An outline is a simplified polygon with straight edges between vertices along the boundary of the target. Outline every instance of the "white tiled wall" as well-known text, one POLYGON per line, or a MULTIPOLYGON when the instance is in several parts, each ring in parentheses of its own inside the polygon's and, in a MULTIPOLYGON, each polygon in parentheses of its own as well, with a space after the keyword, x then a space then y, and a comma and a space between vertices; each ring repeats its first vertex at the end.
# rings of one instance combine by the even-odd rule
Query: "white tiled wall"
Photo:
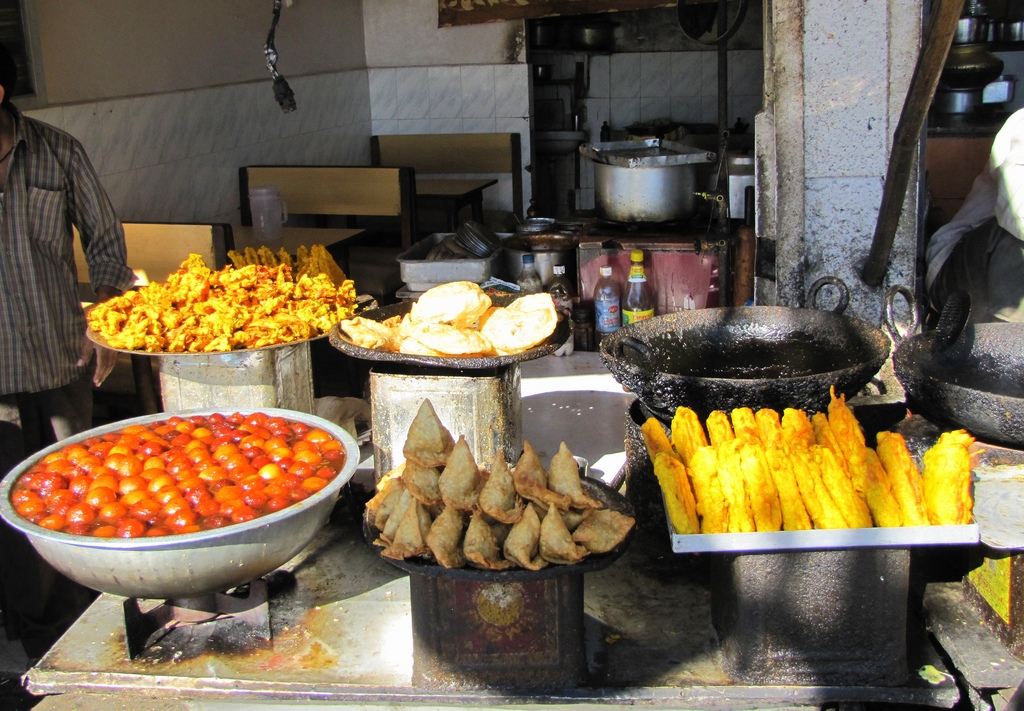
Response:
POLYGON ((83 143, 122 221, 239 222, 238 168, 248 164, 369 165, 370 101, 366 69, 345 72, 289 78, 299 109, 285 115, 274 100, 271 80, 190 91, 46 108, 25 113, 71 133, 83 143))
MULTIPOLYGON (((520 133, 524 168, 530 163, 529 67, 523 64, 379 68, 369 68, 369 87, 373 135, 512 132, 520 133)), ((484 207, 488 210, 512 211, 511 176, 498 176, 499 184, 484 191, 484 207)), ((529 174, 524 173, 524 204, 528 206, 531 194, 529 174)))
MULTIPOLYGON (((612 130, 621 130, 634 123, 663 119, 679 122, 716 124, 718 119, 718 61, 716 51, 696 52, 677 52, 624 53, 589 57, 589 84, 584 106, 582 128, 588 131, 592 141, 598 140, 603 122, 607 121, 612 130)), ((763 89, 763 52, 759 50, 739 50, 729 52, 729 122, 731 126, 739 118, 752 127, 755 113, 761 108, 763 89)), ((593 171, 589 160, 581 162, 581 189, 577 199, 578 209, 594 208, 593 171)), ((572 186, 574 168, 571 156, 558 159, 556 182, 559 196, 572 186)), ((553 79, 571 79, 579 57, 564 54, 553 66, 553 79)), ((535 99, 567 98, 566 88, 546 86, 535 92, 535 99)), ((537 63, 549 60, 541 57, 537 63)))

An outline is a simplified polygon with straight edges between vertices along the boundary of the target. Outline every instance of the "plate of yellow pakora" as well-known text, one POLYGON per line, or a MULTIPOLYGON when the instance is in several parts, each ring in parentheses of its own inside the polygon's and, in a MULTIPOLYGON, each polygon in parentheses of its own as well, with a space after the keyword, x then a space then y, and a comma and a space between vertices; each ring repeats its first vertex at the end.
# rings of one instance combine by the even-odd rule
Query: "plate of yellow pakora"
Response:
POLYGON ((212 354, 279 346, 324 337, 336 323, 353 315, 356 309, 356 294, 353 282, 340 276, 337 284, 327 271, 318 269, 307 273, 284 264, 272 266, 253 264, 211 271, 199 255, 193 254, 163 283, 152 283, 91 307, 87 314, 91 339, 98 344, 118 351, 153 354, 212 354))

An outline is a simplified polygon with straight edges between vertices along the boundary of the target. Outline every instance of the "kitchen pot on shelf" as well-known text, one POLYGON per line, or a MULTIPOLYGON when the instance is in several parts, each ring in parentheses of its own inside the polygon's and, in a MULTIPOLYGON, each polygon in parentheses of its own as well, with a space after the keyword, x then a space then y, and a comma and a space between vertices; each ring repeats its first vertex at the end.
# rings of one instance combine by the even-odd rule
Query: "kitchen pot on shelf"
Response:
POLYGON ((697 211, 697 165, 715 162, 716 153, 660 138, 640 141, 627 141, 586 144, 579 147, 580 154, 594 163, 595 207, 599 216, 605 219, 622 222, 659 222, 680 221, 690 218, 697 211))

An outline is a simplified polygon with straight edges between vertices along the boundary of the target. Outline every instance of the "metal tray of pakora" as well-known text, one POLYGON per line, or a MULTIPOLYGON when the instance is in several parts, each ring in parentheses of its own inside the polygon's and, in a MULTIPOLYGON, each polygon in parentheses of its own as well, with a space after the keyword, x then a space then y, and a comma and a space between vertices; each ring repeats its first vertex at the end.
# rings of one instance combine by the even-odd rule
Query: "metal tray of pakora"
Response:
POLYGON ((106 349, 125 354, 159 357, 216 356, 236 354, 250 352, 260 352, 282 347, 299 345, 328 338, 329 334, 325 333, 314 337, 252 348, 240 348, 224 351, 220 350, 210 351, 150 351, 116 348, 109 345, 104 337, 89 328, 86 336, 95 344, 106 349))
MULTIPOLYGON (((381 559, 410 574, 485 582, 511 583, 540 581, 568 575, 599 571, 609 566, 625 553, 636 530, 635 524, 619 544, 606 553, 589 555, 580 562, 569 565, 551 564, 537 571, 533 571, 517 567, 501 571, 485 570, 468 566, 461 568, 447 568, 425 558, 420 557, 398 560, 381 555, 381 559)), ((585 493, 601 503, 607 508, 631 517, 636 517, 633 507, 625 497, 603 483, 593 479, 582 479, 581 484, 585 493)), ((364 534, 368 540, 376 540, 379 533, 364 510, 364 534)))
MULTIPOLYGON (((559 317, 554 332, 541 344, 521 352, 505 355, 460 357, 456 356, 437 356, 408 354, 364 348, 356 345, 348 339, 336 324, 329 334, 331 344, 345 354, 359 359, 439 368, 460 369, 488 369, 536 359, 551 354, 566 342, 570 336, 571 326, 568 320, 559 317)), ((413 301, 404 301, 399 303, 360 312, 361 317, 382 322, 394 316, 403 316, 411 310, 413 301)), ((496 306, 507 306, 519 297, 513 296, 492 296, 492 304, 496 306)))

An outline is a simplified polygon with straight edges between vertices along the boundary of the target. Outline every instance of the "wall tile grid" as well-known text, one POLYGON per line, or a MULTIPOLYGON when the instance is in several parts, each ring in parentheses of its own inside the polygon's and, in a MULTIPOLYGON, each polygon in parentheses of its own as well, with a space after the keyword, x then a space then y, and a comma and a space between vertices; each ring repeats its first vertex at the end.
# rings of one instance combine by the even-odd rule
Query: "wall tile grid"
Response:
MULTIPOLYGON (((582 102, 582 126, 594 141, 598 140, 602 124, 607 121, 612 130, 621 130, 634 123, 663 119, 689 123, 717 123, 718 102, 717 53, 713 51, 624 53, 589 56, 587 97, 582 102)), ((759 50, 737 50, 729 52, 729 116, 731 125, 738 118, 751 125, 762 104, 763 86, 763 52, 759 50)), ((577 199, 577 209, 594 209, 593 167, 585 158, 581 163, 581 187, 577 199)), ((571 156, 557 159, 556 182, 559 196, 573 186, 574 166, 571 156)), ((568 89, 561 86, 540 86, 535 91, 535 101, 563 100, 568 115, 568 89)), ((578 57, 564 54, 560 62, 554 62, 554 79, 572 78, 578 57)), ((569 128, 567 115, 562 127, 569 128)))
MULTIPOLYGON (((514 132, 521 135, 523 169, 530 164, 530 128, 529 67, 523 63, 502 65, 479 65, 372 68, 368 70, 373 135, 514 132)), ((484 191, 484 210, 512 211, 512 177, 497 174, 498 184, 484 191)), ((529 174, 524 172, 524 205, 528 205, 532 193, 529 174)))
POLYGON ((190 91, 53 107, 25 112, 30 116, 67 131, 81 141, 123 221, 225 222, 239 225, 238 167, 249 164, 369 165, 370 97, 366 69, 288 79, 299 109, 284 115, 274 99, 270 80, 190 91))

